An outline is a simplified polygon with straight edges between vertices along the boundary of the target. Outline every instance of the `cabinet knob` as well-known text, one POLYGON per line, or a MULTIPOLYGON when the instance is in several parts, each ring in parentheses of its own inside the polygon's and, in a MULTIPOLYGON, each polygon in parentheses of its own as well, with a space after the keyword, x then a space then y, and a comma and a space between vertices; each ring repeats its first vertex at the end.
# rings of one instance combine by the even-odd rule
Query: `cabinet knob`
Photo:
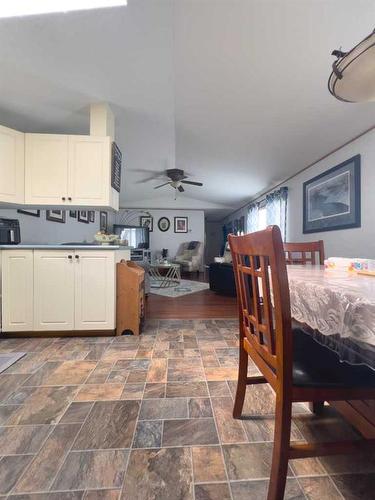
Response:
POLYGON ((75 255, 75 258, 78 259, 79 259, 79 255, 75 255))
POLYGON ((72 259, 72 255, 68 255, 68 259, 72 260, 70 259, 72 259))
POLYGON ((70 197, 68 197, 68 201, 72 201, 72 198, 70 197))
POLYGON ((65 201, 67 199, 64 197, 62 197, 62 201, 65 201))

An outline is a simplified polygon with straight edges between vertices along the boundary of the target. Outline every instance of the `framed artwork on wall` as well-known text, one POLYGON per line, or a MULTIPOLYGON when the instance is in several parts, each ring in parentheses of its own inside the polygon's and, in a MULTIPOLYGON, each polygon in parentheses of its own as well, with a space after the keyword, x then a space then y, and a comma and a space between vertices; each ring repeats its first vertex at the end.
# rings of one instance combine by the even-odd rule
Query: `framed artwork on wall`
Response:
POLYGON ((174 232, 177 233, 187 233, 188 231, 188 217, 174 217, 174 232))
POLYGON ((150 232, 153 232, 153 217, 151 216, 140 216, 140 226, 144 227, 148 227, 150 232))
POLYGON ((359 154, 307 181, 303 183, 303 233, 311 233, 359 227, 361 226, 361 213, 360 156, 359 154))
POLYGON ((46 220, 54 222, 65 223, 66 218, 66 214, 65 210, 47 210, 46 213, 46 220))
POLYGON ((89 217, 88 212, 87 210, 79 210, 78 213, 78 221, 80 222, 87 223, 88 225, 89 221, 89 217))
POLYGON ((23 214, 35 217, 40 217, 40 210, 29 210, 17 209, 17 212, 23 214))
POLYGON ((94 223, 95 221, 95 211, 90 211, 88 212, 89 222, 94 223))
POLYGON ((169 230, 170 226, 170 220, 166 217, 161 217, 158 221, 158 227, 161 232, 165 232, 169 230))
POLYGON ((100 211, 100 230, 103 231, 107 232, 108 228, 108 216, 107 212, 103 211, 100 211))

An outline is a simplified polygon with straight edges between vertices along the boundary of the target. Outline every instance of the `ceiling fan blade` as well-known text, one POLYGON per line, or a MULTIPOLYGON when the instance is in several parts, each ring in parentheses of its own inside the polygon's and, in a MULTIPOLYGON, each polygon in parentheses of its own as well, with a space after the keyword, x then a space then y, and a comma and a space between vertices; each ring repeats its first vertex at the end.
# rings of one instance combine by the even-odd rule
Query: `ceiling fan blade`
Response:
POLYGON ((203 186, 203 183, 199 182, 195 182, 191 181, 181 180, 181 183, 183 183, 191 185, 199 186, 203 186))
POLYGON ((135 184, 140 184, 148 182, 152 180, 156 180, 159 178, 156 176, 152 176, 154 177, 150 177, 143 179, 140 180, 135 182, 135 184))
POLYGON ((181 186, 179 186, 178 189, 179 192, 184 192, 185 191, 183 187, 181 186))
POLYGON ((169 182, 164 183, 153 188, 156 189, 157 189, 167 185, 171 184, 170 180, 169 182))

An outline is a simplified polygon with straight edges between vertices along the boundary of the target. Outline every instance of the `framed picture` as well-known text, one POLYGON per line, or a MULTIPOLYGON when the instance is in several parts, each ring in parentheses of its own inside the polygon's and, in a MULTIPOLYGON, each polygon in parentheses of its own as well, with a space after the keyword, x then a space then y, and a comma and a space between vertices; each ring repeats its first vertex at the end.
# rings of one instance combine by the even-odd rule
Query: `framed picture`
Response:
POLYGON ((360 155, 357 155, 311 179, 303 183, 303 233, 311 233, 334 230, 361 227, 360 155))
POLYGON ((89 211, 88 214, 89 222, 94 223, 95 221, 95 211, 89 211))
POLYGON ((84 210, 79 210, 78 213, 78 221, 81 222, 85 223, 89 223, 89 218, 88 211, 84 210))
POLYGON ((46 213, 46 220, 55 222, 64 223, 65 223, 66 218, 66 214, 65 210, 47 210, 46 213))
POLYGON ((153 217, 151 216, 141 216, 140 219, 140 226, 144 227, 148 227, 150 232, 154 231, 153 230, 153 217))
POLYGON ((29 210, 17 209, 17 212, 23 214, 36 217, 40 217, 40 210, 29 210))
POLYGON ((188 217, 174 217, 174 232, 177 233, 187 233, 188 231, 188 217))
POLYGON ((160 231, 165 232, 169 230, 170 226, 170 220, 166 217, 161 217, 158 222, 158 227, 160 231))
POLYGON ((108 216, 107 212, 103 211, 100 211, 100 230, 103 231, 107 232, 108 228, 108 216))

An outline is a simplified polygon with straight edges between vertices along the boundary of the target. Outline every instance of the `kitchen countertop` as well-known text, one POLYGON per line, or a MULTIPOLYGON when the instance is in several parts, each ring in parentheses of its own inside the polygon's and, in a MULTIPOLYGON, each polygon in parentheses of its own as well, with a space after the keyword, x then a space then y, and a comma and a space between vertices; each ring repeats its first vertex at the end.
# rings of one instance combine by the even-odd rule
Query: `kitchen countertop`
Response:
POLYGON ((62 250, 77 249, 84 250, 84 249, 91 250, 89 249, 98 250, 129 250, 132 248, 118 245, 111 245, 81 244, 83 245, 77 244, 18 244, 16 245, 0 245, 0 249, 10 249, 14 250, 21 249, 39 249, 62 250))

